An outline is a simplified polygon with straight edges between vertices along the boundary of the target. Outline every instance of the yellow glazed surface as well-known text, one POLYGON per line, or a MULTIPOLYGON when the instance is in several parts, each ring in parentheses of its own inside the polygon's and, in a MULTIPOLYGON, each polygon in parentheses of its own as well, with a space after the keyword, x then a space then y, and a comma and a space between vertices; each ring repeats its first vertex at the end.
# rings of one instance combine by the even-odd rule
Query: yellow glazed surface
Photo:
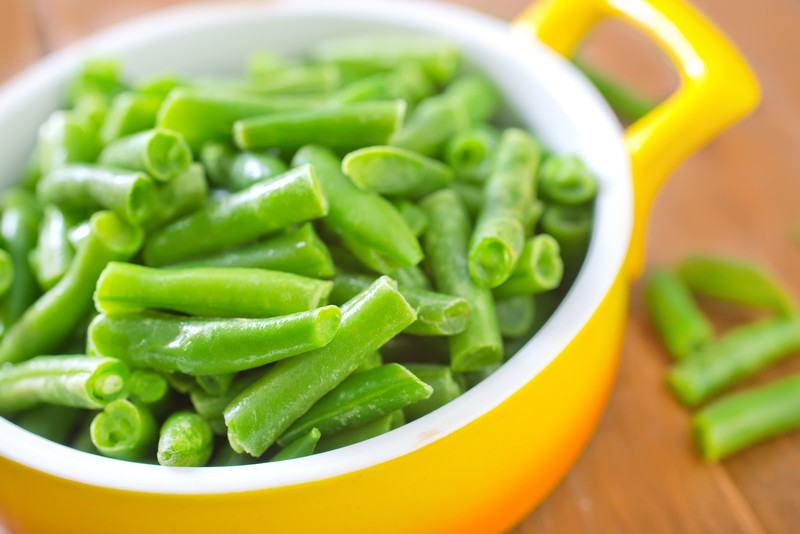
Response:
POLYGON ((466 426, 411 453, 360 471, 305 484, 223 495, 160 495, 113 490, 66 481, 0 458, 0 508, 15 533, 67 533, 256 532, 438 533, 497 532, 510 527, 540 501, 568 470, 588 440, 602 412, 613 383, 626 316, 628 280, 640 270, 646 217, 658 188, 670 171, 683 159, 755 106, 759 91, 753 75, 730 44, 700 15, 680 0, 548 0, 525 13, 517 23, 562 54, 568 54, 597 21, 608 16, 622 16, 652 36, 675 62, 682 77, 682 87, 654 112, 631 127, 625 136, 633 167, 636 221, 628 269, 621 271, 600 306, 564 351, 544 370, 504 402, 466 426))

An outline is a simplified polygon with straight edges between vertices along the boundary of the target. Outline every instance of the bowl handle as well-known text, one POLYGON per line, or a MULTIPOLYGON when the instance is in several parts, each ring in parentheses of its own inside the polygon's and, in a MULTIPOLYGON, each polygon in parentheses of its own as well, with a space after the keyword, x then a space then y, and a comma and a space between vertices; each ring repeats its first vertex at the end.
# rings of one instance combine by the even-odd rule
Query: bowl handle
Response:
POLYGON ((680 88, 651 112, 630 126, 625 133, 625 141, 631 160, 631 168, 634 181, 634 226, 628 260, 631 275, 637 276, 643 268, 645 239, 648 216, 658 190, 667 177, 683 160, 756 107, 760 98, 760 90, 756 78, 740 54, 722 33, 698 11, 682 0, 543 0, 529 8, 518 17, 515 23, 564 56, 570 56, 583 37, 604 17, 619 17, 638 28, 655 41, 675 65, 680 75, 680 88))

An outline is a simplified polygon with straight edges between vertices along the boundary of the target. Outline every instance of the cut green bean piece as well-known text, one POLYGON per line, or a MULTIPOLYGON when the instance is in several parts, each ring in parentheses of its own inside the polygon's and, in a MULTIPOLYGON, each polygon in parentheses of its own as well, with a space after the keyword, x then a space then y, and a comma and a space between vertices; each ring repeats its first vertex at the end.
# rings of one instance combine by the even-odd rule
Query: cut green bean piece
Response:
POLYGON ((329 93, 337 88, 340 82, 339 71, 334 65, 290 65, 273 69, 267 72, 252 71, 244 85, 246 91, 264 95, 300 95, 304 94, 317 95, 323 95, 329 93))
POLYGON ((49 289, 61 279, 67 271, 74 257, 74 251, 67 237, 68 227, 72 221, 68 221, 63 212, 54 206, 50 205, 45 207, 43 217, 40 225, 37 246, 30 256, 30 263, 35 272, 40 285, 43 289, 49 289))
POLYGON ((367 70, 386 70, 395 68, 399 64, 411 62, 421 65, 429 76, 439 84, 447 83, 455 74, 460 64, 461 54, 457 47, 447 41, 432 37, 423 36, 376 35, 372 36, 358 36, 334 39, 318 43, 312 51, 312 57, 319 61, 336 64, 343 68, 359 68, 367 70))
POLYGON ((161 107, 158 115, 157 126, 174 131, 182 135, 193 150, 200 150, 203 144, 210 141, 227 141, 231 139, 231 132, 235 122, 245 118, 265 115, 273 113, 308 109, 308 103, 302 99, 289 97, 263 97, 226 91, 204 91, 180 89, 172 92, 161 107))
POLYGON ((56 111, 43 123, 38 132, 37 157, 42 174, 45 175, 68 164, 91 162, 95 160, 101 147, 96 133, 92 127, 69 112, 61 111, 56 111))
POLYGON ((724 397, 698 412, 693 419, 693 427, 696 444, 704 458, 711 461, 717 461, 727 456, 766 439, 800 428, 800 376, 794 375, 762 386, 724 397))
POLYGON ((447 186, 453 180, 453 172, 449 167, 437 161, 401 148, 385 146, 371 146, 347 154, 342 163, 342 172, 351 178, 354 183, 362 189, 375 192, 383 195, 419 198, 447 186))
POLYGON ((259 374, 252 374, 238 375, 231 384, 228 390, 221 394, 214 395, 199 389, 195 389, 190 392, 190 398, 195 411, 205 418, 211 426, 213 431, 218 434, 225 434, 227 430, 225 424, 223 414, 225 409, 231 402, 236 397, 259 378, 259 374))
MULTIPOLYGON (((435 335, 450 336, 462 332, 467 326, 470 316, 470 306, 466 299, 434 292, 420 288, 401 285, 400 290, 404 297, 417 313, 417 319, 413 324, 406 328, 404 332, 420 335, 435 335)), ((367 275, 358 275, 342 273, 335 276, 333 289, 330 295, 331 303, 342 304, 370 286, 374 279, 367 275)))
POLYGON ((327 345, 336 334, 341 314, 340 309, 332 305, 305 312, 265 319, 209 319, 150 314, 135 314, 116 317, 98 316, 90 325, 88 336, 98 354, 112 354, 133 365, 169 372, 178 371, 195 375, 209 375, 235 372, 257 367, 327 345))
POLYGON ((478 76, 469 76, 458 79, 446 89, 444 93, 423 100, 414 111, 394 138, 392 144, 428 156, 439 155, 452 135, 468 129, 473 125, 483 122, 493 113, 498 101, 497 93, 488 81, 478 76))
POLYGON ((564 270, 564 265, 561 257, 559 244, 551 235, 541 234, 526 241, 516 267, 509 278, 502 284, 494 289, 494 295, 499 298, 504 298, 518 296, 528 296, 548 291, 557 288, 562 281, 564 270))
POLYGON ((247 59, 246 68, 247 77, 250 78, 262 77, 273 73, 281 69, 293 66, 296 64, 284 56, 272 50, 259 50, 250 54, 247 59))
POLYGON ((195 377, 197 384, 201 390, 211 395, 224 395, 230 388, 236 376, 236 373, 225 373, 223 374, 203 375, 199 375, 195 377))
POLYGON ((463 387, 458 381, 449 367, 443 365, 419 363, 409 363, 404 366, 420 380, 434 389, 431 396, 408 406, 402 410, 407 420, 412 421, 430 413, 453 400, 463 393, 463 387))
POLYGON ((389 364, 370 370, 352 374, 338 386, 314 404, 310 410, 292 424, 277 441, 284 446, 317 427, 324 435, 332 435, 347 428, 356 427, 427 398, 433 393, 432 389, 400 364, 389 364))
POLYGON ((593 213, 591 208, 583 206, 567 206, 549 205, 542 216, 541 226, 543 232, 555 238, 558 243, 565 268, 565 276, 574 276, 580 267, 585 256, 590 240, 593 222, 593 213))
POLYGON ((664 269, 654 269, 647 278, 645 285, 645 299, 651 320, 671 355, 677 359, 686 358, 710 342, 714 335, 711 324, 698 307, 688 289, 678 277, 664 269))
POLYGON ((256 268, 287 272, 314 278, 328 278, 334 275, 335 269, 330 252, 325 244, 317 235, 311 223, 306 223, 298 228, 254 244, 182 264, 175 264, 174 267, 229 267, 256 268))
POLYGON ((155 422, 153 416, 147 408, 123 399, 119 399, 109 404, 93 419, 90 429, 90 436, 95 447, 102 455, 118 459, 132 461, 143 461, 151 455, 155 448, 157 435, 155 422))
POLYGON ((168 417, 161 427, 157 450, 157 460, 160 465, 178 467, 196 467, 206 465, 211 456, 213 449, 213 434, 206 420, 197 414, 189 411, 179 411, 168 417))
POLYGON ((90 310, 95 286, 102 271, 109 262, 128 259, 138 250, 142 240, 142 230, 129 226, 111 212, 101 212, 92 216, 89 237, 80 249, 65 276, 51 289, 39 298, 7 332, 0 343, 0 362, 16 362, 41 354, 46 354, 56 349, 68 338, 90 310))
POLYGON ((450 184, 450 189, 457 193, 468 212, 470 216, 477 217, 483 205, 483 191, 481 186, 459 181, 456 181, 450 184))
POLYGON ((434 94, 436 89, 431 81, 419 64, 413 63, 406 63, 391 72, 375 74, 371 76, 357 80, 340 90, 332 96, 331 102, 339 105, 370 101, 403 99, 410 106, 414 106, 421 100, 434 94))
POLYGON ((790 315, 796 312, 798 307, 788 292, 769 274, 758 266, 737 260, 722 257, 702 256, 698 255, 684 259, 678 266, 678 274, 685 284, 694 292, 723 301, 751 307, 762 308, 784 315, 790 315))
POLYGON ((282 361, 268 369, 260 379, 235 398, 225 410, 225 419, 230 443, 237 452, 244 451, 254 456, 260 456, 299 418, 319 400, 342 382, 357 369, 363 360, 414 321, 416 314, 388 277, 381 277, 368 289, 342 306, 342 320, 336 337, 325 347, 282 361))
POLYGON ((654 100, 644 98, 600 72, 590 67, 583 60, 574 59, 574 63, 594 85, 607 101, 612 108, 622 120, 630 123, 639 120, 655 108, 658 102, 654 100))
POLYGON ((503 356, 502 343, 495 313, 493 297, 490 290, 477 286, 470 276, 467 255, 467 243, 469 231, 469 219, 464 207, 455 192, 446 190, 432 194, 422 202, 430 217, 429 227, 424 237, 425 246, 436 287, 443 292, 464 298, 470 305, 471 313, 464 331, 449 338, 451 365, 455 372, 470 371, 500 362, 503 356))
POLYGON ((237 121, 233 128, 235 143, 242 149, 277 148, 284 149, 297 149, 308 144, 320 144, 336 150, 353 150, 367 146, 386 144, 399 128, 403 120, 406 105, 404 101, 398 100, 389 102, 369 102, 303 111, 279 113, 237 121))
POLYGON ((379 352, 375 351, 366 357, 358 367, 355 372, 361 372, 366 371, 382 366, 384 362, 382 356, 379 352))
POLYGON ((156 184, 155 206, 149 219, 145 222, 145 226, 148 230, 152 230, 200 208, 206 200, 208 195, 208 187, 203 167, 199 164, 192 164, 188 170, 165 184, 156 184))
POLYGON ((484 190, 484 202, 471 238, 469 253, 469 269, 474 282, 484 287, 497 287, 510 277, 518 261, 524 245, 526 214, 526 207, 532 203, 535 197, 534 177, 539 163, 540 151, 538 143, 526 132, 515 128, 504 131, 500 144, 496 164, 484 190))
POLYGON ((414 203, 407 200, 399 199, 392 203, 403 218, 414 236, 418 237, 422 235, 427 228, 428 222, 428 217, 424 210, 414 203))
POLYGON ((99 311, 111 316, 150 309, 175 311, 190 315, 212 317, 271 317, 314 309, 324 304, 333 286, 332 282, 303 277, 295 274, 259 269, 202 267, 182 269, 155 269, 133 264, 116 262, 108 265, 98 281, 95 296, 95 305, 99 311))
POLYGON ((329 231, 343 239, 372 248, 384 256, 404 266, 410 267, 420 262, 423 256, 420 245, 403 218, 389 202, 378 195, 360 190, 341 171, 341 161, 328 149, 316 146, 307 146, 298 151, 294 158, 293 164, 312 164, 317 171, 322 189, 330 205, 330 211, 322 222, 329 231))
POLYGON ((275 462, 308 456, 314 453, 316 447, 321 437, 320 429, 313 428, 304 434, 299 436, 291 442, 287 444, 284 448, 272 457, 270 461, 275 462))
POLYGON ((425 273, 419 266, 412 266, 414 267, 399 268, 389 273, 390 276, 397 281, 400 286, 404 287, 428 290, 432 288, 432 286, 425 273))
POLYGON ((156 189, 154 183, 146 174, 139 172, 88 165, 69 165, 61 168, 45 176, 38 184, 37 194, 42 202, 53 203, 61 207, 79 209, 107 209, 112 210, 131 223, 142 223, 152 214, 155 205, 156 189))
POLYGON ((41 405, 24 412, 14 420, 17 425, 31 432, 54 442, 65 443, 76 426, 80 417, 80 411, 74 408, 56 405, 41 405))
POLYGON ((328 205, 313 168, 309 165, 303 165, 271 180, 258 183, 247 189, 208 203, 198 210, 173 222, 154 233, 145 245, 144 256, 146 264, 158 266, 195 258, 246 243, 290 225, 324 216, 328 211, 328 205))
POLYGON ((597 193, 597 182, 583 161, 573 155, 554 155, 547 158, 540 170, 538 176, 539 191, 545 200, 562 205, 578 205, 585 204, 594 199, 597 193))
POLYGON ((726 388, 751 376, 760 370, 800 349, 800 317, 765 319, 764 320, 734 329, 716 341, 709 343, 695 353, 676 364, 668 373, 668 381, 674 392, 683 403, 690 406, 696 406, 726 388))
POLYGON ((84 61, 80 69, 70 82, 67 91, 68 103, 73 105, 86 95, 101 95, 105 97, 112 97, 124 89, 125 85, 122 79, 120 63, 116 59, 100 58, 95 57, 84 61))
POLYGON ((448 141, 445 151, 445 160, 455 171, 458 178, 469 182, 482 183, 486 181, 492 172, 496 155, 500 140, 500 133, 494 128, 484 124, 467 130, 455 133, 448 141))
POLYGON ((122 138, 107 145, 99 155, 99 164, 107 166, 145 172, 154 179, 161 182, 166 182, 187 171, 192 161, 192 153, 188 145, 180 135, 169 130, 161 129, 152 129, 122 138))
POLYGON ((94 357, 78 355, 66 356, 40 356, 18 364, 6 364, 0 367, 0 413, 24 410, 40 403, 53 404, 78 408, 97 409, 127 394, 129 375, 128 367, 118 359, 94 357))
POLYGON ((535 320, 535 308, 534 299, 529 295, 525 296, 518 296, 498 299, 496 303, 496 310, 498 323, 502 336, 508 338, 519 338, 526 337, 532 330, 535 320))
POLYGON ((0 298, 8 292, 14 281, 14 265, 12 257, 7 251, 0 249, 0 298))
POLYGON ((129 92, 118 95, 114 98, 106 114, 100 133, 100 137, 105 145, 118 139, 147 130, 152 129, 155 125, 159 109, 163 102, 163 97, 147 94, 129 92))
MULTIPOLYGON (((396 427, 397 417, 397 411, 393 413, 374 420, 357 427, 349 428, 330 436, 324 436, 317 445, 317 452, 324 452, 341 448, 361 442, 386 433, 396 427)), ((402 411, 398 414, 402 417, 402 411)))
POLYGON ((153 371, 142 369, 134 369, 131 374, 129 388, 130 394, 135 400, 144 404, 152 404, 160 401, 167 395, 169 387, 166 379, 160 374, 153 371))
POLYGON ((240 191, 266 178, 274 177, 287 171, 287 165, 277 157, 266 153, 244 152, 238 152, 228 145, 223 143, 208 143, 203 148, 201 158, 208 171, 209 178, 216 185, 232 191, 240 191))

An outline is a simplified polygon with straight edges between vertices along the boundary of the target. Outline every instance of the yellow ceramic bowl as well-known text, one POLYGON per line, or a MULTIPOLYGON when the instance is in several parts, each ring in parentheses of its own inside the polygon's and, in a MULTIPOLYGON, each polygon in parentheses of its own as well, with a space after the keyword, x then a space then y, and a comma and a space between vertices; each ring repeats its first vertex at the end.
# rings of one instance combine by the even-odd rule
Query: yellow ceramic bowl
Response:
POLYGON ((266 532, 287 533, 498 532, 518 521, 559 481, 589 439, 612 387, 625 320, 629 278, 639 270, 645 217, 660 182, 683 158, 754 107, 758 99, 757 83, 734 49, 707 21, 680 0, 555 0, 541 2, 518 20, 514 27, 472 12, 436 4, 362 2, 178 9, 122 26, 46 59, 10 83, 0 95, 0 176, 14 176, 32 144, 36 127, 58 103, 66 79, 88 52, 120 57, 133 75, 171 71, 197 74, 237 69, 248 51, 266 47, 297 54, 320 38, 347 34, 407 31, 435 34, 461 44, 471 65, 493 77, 512 111, 556 150, 579 153, 600 179, 595 231, 584 267, 563 303, 541 331, 495 374, 444 408, 380 437, 336 451, 281 463, 219 468, 175 469, 110 460, 56 445, 0 419, 0 510, 14 533, 227 533, 266 532), (674 61, 683 81, 679 90, 658 109, 623 133, 599 95, 558 53, 567 55, 594 23, 606 16, 621 16, 653 37, 674 61))

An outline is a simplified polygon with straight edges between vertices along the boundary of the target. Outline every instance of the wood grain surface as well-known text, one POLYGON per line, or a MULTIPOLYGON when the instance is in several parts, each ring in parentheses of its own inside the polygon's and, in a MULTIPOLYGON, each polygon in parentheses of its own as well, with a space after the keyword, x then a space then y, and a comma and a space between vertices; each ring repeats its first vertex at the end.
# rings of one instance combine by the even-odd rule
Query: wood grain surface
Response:
MULTIPOLYGON (((706 465, 693 453, 688 432, 689 414, 668 395, 662 383, 668 361, 646 321, 638 284, 632 296, 632 310, 617 387, 597 434, 572 471, 544 503, 513 530, 517 533, 719 533, 800 532, 800 434, 790 435, 746 451, 719 465, 706 465)), ((800 295, 800 246, 789 237, 800 225, 800 67, 800 3, 796 0, 694 0, 696 4, 733 38, 755 69, 765 90, 762 108, 684 164, 665 187, 653 213, 648 242, 648 264, 668 264, 695 250, 714 251, 757 259, 772 268, 800 295)), ((2 0, 4 17, 0 19, 0 78, 5 78, 43 54, 111 24, 182 0, 2 0)), ((657 97, 670 92, 675 78, 655 48, 634 32, 616 23, 601 25, 588 41, 584 56, 657 97)), ((509 19, 528 3, 524 0, 459 0, 461 4, 509 19)), ((720 331, 749 317, 707 304, 720 331)), ((797 357, 757 377, 755 384, 800 369, 797 357)))

